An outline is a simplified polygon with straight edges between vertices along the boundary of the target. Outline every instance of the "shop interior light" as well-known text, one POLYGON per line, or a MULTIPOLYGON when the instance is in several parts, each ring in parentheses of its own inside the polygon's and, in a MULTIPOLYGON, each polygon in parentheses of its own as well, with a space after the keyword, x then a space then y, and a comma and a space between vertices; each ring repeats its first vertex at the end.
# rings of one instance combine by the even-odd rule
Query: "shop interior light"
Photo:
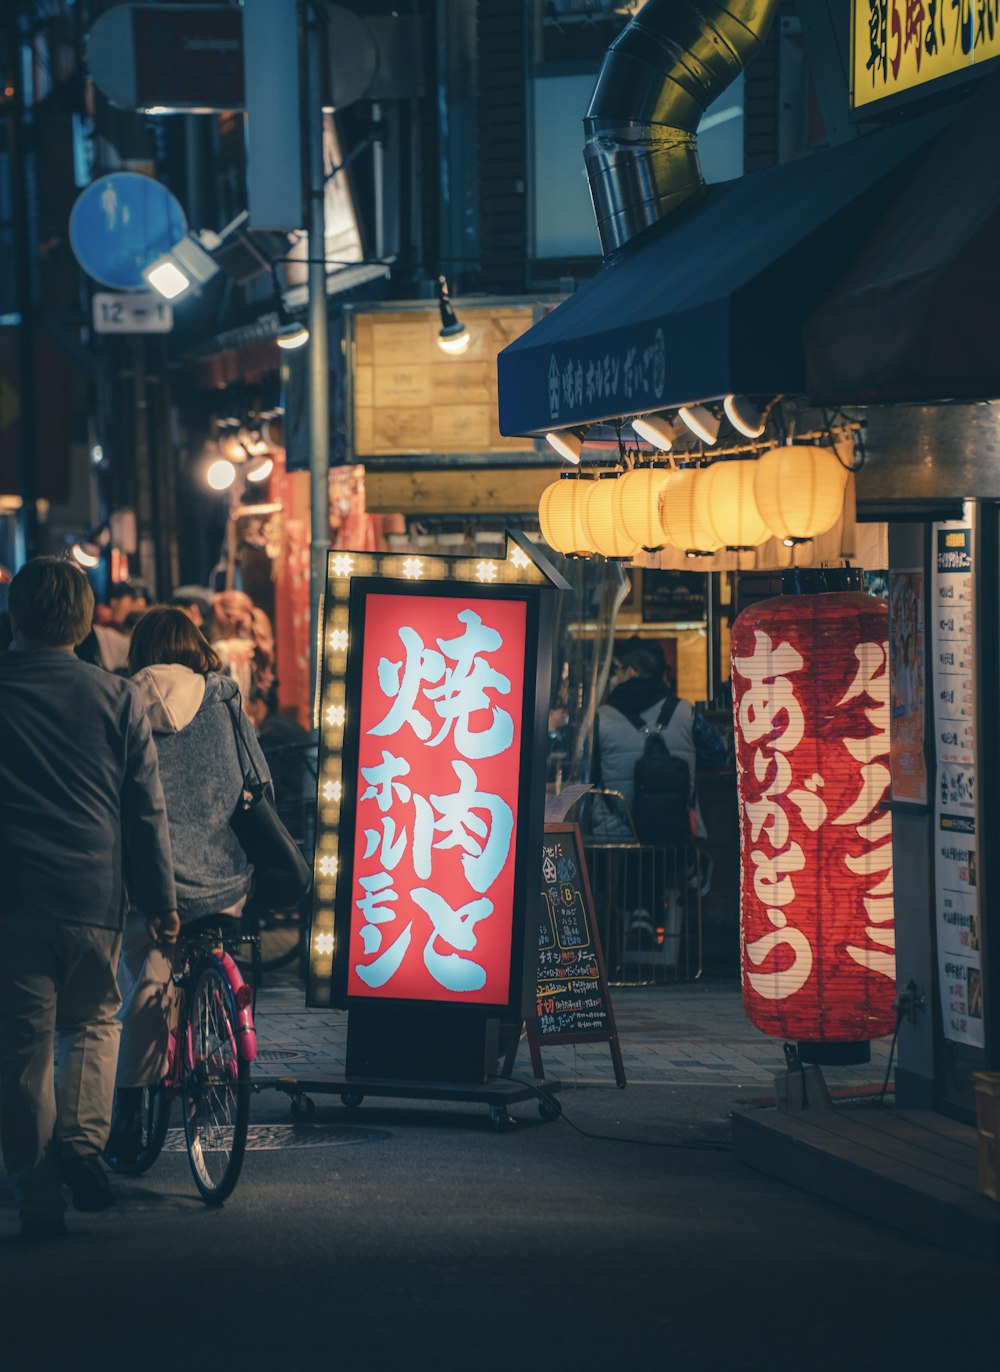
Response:
POLYGON ((751 438, 759 437, 764 433, 765 423, 758 409, 744 396, 729 394, 724 397, 724 411, 732 426, 744 436, 751 438))
POLYGON ((676 427, 664 414, 646 414, 635 418, 632 422, 632 428, 639 437, 661 451, 670 453, 677 433, 676 427))
POLYGON ((191 293, 198 293, 201 287, 215 276, 219 270, 211 255, 194 235, 189 233, 167 252, 154 260, 142 270, 142 275, 148 286, 163 298, 169 300, 176 300, 191 293))
POLYGON ((206 471, 206 479, 208 484, 212 489, 220 492, 228 490, 234 483, 236 475, 236 466, 226 458, 220 458, 211 462, 206 471))
POLYGON ((452 355, 460 355, 467 350, 471 342, 471 337, 465 325, 458 318, 451 303, 447 279, 442 275, 437 278, 436 287, 441 324, 438 336, 438 346, 445 352, 452 355))
POLYGON ((678 417, 697 438, 707 445, 714 445, 718 437, 720 426, 720 419, 705 406, 695 405, 693 406, 681 406, 678 410, 678 417))
POLYGON ((567 461, 575 465, 580 464, 582 446, 587 430, 583 428, 572 428, 574 429, 556 430, 546 433, 546 442, 567 461))

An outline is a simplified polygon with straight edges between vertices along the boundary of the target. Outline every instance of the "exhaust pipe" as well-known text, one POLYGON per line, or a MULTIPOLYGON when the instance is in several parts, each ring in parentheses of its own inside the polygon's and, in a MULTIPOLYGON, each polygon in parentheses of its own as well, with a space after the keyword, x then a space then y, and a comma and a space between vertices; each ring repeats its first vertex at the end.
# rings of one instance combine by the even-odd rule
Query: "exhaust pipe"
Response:
POLYGON ((706 108, 730 85, 761 47, 780 0, 649 0, 609 47, 583 124, 587 138, 584 155, 604 256, 609 256, 643 229, 664 218, 704 188, 695 133, 706 108))

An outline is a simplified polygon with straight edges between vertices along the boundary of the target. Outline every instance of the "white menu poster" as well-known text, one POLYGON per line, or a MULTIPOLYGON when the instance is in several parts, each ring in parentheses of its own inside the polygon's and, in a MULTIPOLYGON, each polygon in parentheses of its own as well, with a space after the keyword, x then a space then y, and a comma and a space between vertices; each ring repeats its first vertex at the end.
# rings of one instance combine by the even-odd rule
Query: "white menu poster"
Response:
POLYGON ((984 1045, 983 1001, 977 882, 975 766, 975 693, 973 571, 974 549, 970 503, 966 504, 967 519, 938 523, 933 526, 933 572, 929 635, 932 662, 936 764, 934 823, 935 900, 939 981, 941 991, 943 1032, 947 1039, 980 1047, 984 1045))

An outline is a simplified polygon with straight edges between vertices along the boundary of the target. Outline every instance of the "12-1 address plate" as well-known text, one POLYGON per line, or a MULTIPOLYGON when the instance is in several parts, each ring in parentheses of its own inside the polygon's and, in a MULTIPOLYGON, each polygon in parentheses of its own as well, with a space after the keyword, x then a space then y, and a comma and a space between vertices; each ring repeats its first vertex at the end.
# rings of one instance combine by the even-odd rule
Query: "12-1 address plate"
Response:
POLYGON ((131 292, 127 293, 95 292, 92 301, 93 328, 99 333, 135 334, 140 333, 166 333, 171 331, 173 326, 173 315, 172 306, 151 292, 131 292))

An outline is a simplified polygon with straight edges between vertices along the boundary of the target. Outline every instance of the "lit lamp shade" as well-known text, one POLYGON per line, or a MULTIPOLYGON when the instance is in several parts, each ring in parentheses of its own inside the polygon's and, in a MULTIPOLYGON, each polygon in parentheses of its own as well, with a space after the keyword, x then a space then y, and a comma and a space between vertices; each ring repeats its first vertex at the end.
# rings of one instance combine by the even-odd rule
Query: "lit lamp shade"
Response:
POLYGON ((629 559, 639 551, 639 543, 625 530, 622 507, 623 479, 619 476, 606 476, 590 484, 585 507, 584 518, 592 547, 599 554, 609 559, 629 559))
POLYGON ((757 460, 754 487, 759 512, 774 536, 786 540, 806 540, 826 532, 835 525, 841 513, 848 472, 838 459, 833 449, 802 445, 776 448, 766 452, 757 460))
POLYGON ((619 479, 621 519, 625 534, 634 539, 638 547, 651 552, 664 546, 665 535, 660 516, 660 502, 663 491, 670 476, 670 469, 661 467, 634 468, 619 479))
POLYGON ((744 1007, 750 1020, 766 1034, 810 1044, 853 1044, 891 1033, 894 1025, 895 962, 891 814, 879 808, 889 786, 889 699, 887 607, 882 601, 858 592, 780 597, 759 603, 738 616, 732 628, 732 677, 741 839, 741 952, 744 1007))
POLYGON ((676 470, 670 473, 662 491, 660 511, 662 528, 668 542, 674 546, 687 552, 714 553, 723 545, 714 538, 713 531, 701 521, 696 499, 700 481, 705 474, 704 470, 693 468, 676 470))
POLYGON ((582 556, 595 552, 584 518, 586 501, 593 484, 590 480, 570 479, 555 481, 543 490, 539 506, 539 521, 542 535, 553 550, 564 554, 582 556))
POLYGON ((758 508, 754 490, 757 459, 739 459, 715 463, 701 473, 696 499, 698 518, 712 533, 717 547, 736 548, 756 547, 772 536, 758 508))

